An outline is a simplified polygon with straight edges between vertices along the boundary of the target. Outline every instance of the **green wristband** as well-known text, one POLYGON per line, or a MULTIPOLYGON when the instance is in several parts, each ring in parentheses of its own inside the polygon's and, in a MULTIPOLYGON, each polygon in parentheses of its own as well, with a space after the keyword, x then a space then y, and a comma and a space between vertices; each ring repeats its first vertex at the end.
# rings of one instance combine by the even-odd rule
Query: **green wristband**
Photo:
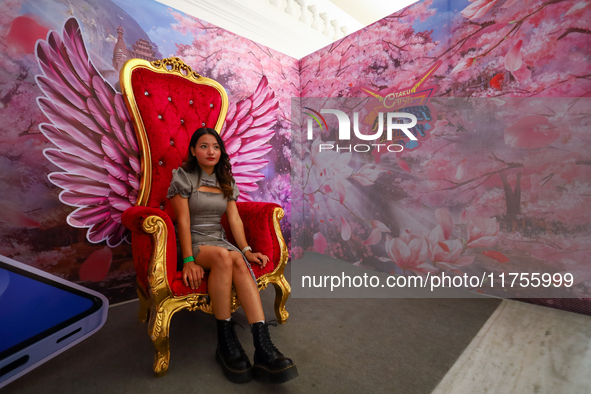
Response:
POLYGON ((190 256, 183 259, 183 264, 185 264, 189 262, 193 262, 195 261, 193 256, 190 256))

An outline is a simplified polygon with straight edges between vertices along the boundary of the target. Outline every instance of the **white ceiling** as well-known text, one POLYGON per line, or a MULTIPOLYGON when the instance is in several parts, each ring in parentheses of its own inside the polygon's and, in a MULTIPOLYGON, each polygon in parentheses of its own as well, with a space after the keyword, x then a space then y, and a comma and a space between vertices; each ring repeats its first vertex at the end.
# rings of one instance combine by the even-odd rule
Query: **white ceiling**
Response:
POLYGON ((418 0, 329 0, 334 4, 360 22, 365 26, 367 26, 417 1, 418 0))
MULTIPOLYGON (((305 23, 300 20, 302 14, 300 4, 316 5, 321 13, 326 12, 332 22, 338 21, 339 25, 348 27, 348 34, 360 29, 417 1, 416 0, 230 0, 156 0, 161 3, 216 25, 234 33, 293 57, 299 59, 335 41, 334 30, 330 38, 321 31, 315 30, 310 26, 312 22, 305 23), (293 6, 291 15, 288 14, 289 2, 293 6)), ((307 16, 311 19, 313 13, 309 12, 307 16)))

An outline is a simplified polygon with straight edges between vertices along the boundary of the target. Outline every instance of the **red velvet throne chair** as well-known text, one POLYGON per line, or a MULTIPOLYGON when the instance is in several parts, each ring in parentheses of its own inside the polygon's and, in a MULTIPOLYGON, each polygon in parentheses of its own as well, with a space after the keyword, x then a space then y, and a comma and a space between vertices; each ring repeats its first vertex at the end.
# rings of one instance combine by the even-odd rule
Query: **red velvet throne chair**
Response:
MULTIPOLYGON (((120 79, 121 89, 134 124, 140 149, 141 171, 141 183, 136 206, 125 211, 122 217, 123 224, 132 231, 132 246, 140 305, 139 318, 145 322, 149 316, 148 332, 156 349, 153 369, 158 374, 166 373, 169 363, 169 325, 173 314, 181 309, 198 310, 213 313, 207 290, 207 275, 197 291, 185 286, 177 266, 176 237, 173 224, 175 220, 174 212, 166 195, 172 176, 172 170, 179 167, 186 159, 190 137, 197 128, 207 126, 220 132, 228 110, 228 99, 224 88, 216 81, 200 76, 178 58, 169 58, 153 62, 137 59, 128 60, 121 70, 120 79)), ((275 203, 238 202, 237 206, 244 224, 247 241, 254 250, 269 256, 270 261, 263 270, 257 265, 252 266, 260 291, 272 283, 276 290, 275 311, 278 320, 283 324, 289 316, 284 306, 291 289, 283 274, 289 254, 278 223, 284 214, 282 208, 275 203)), ((225 214, 221 222, 230 241, 235 244, 225 214)), ((240 305, 234 293, 231 307, 234 312, 240 305)))

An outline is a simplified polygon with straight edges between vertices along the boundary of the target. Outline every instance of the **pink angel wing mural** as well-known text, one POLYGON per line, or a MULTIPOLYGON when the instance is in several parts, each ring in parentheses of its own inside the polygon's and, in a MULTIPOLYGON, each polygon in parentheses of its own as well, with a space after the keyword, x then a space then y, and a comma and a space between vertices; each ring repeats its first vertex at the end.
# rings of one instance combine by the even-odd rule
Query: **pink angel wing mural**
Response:
POLYGON ((63 203, 78 208, 68 215, 67 221, 72 227, 87 228, 87 240, 92 243, 99 243, 105 240, 110 247, 115 247, 125 241, 129 242, 129 232, 121 223, 122 212, 135 204, 139 183, 140 162, 138 155, 138 147, 130 116, 121 95, 102 77, 89 58, 77 19, 71 18, 65 23, 61 39, 57 31, 51 31, 46 41, 39 40, 36 47, 37 59, 43 74, 36 77, 37 83, 46 97, 37 98, 38 105, 52 124, 42 123, 39 130, 58 148, 44 150, 44 156, 64 171, 49 174, 50 181, 62 189, 59 198, 63 203))
POLYGON ((258 189, 256 182, 265 177, 259 170, 269 162, 264 157, 273 147, 266 143, 275 135, 275 131, 271 128, 276 122, 279 105, 274 93, 269 89, 267 78, 263 76, 253 94, 247 98, 236 103, 230 103, 225 125, 220 134, 226 146, 227 152, 230 157, 234 178, 241 193, 239 201, 252 201, 252 197, 245 192, 251 192, 258 189))
MULTIPOLYGON (((122 96, 100 74, 89 58, 79 25, 74 17, 65 23, 61 39, 57 31, 51 31, 46 41, 40 40, 36 47, 37 60, 44 75, 37 75, 37 82, 45 96, 38 98, 38 105, 51 122, 40 125, 41 132, 57 147, 44 150, 45 156, 64 171, 49 174, 50 181, 63 190, 60 194, 60 202, 78 208, 68 216, 67 221, 72 227, 87 228, 87 240, 92 243, 106 242, 109 247, 119 246, 124 241, 129 242, 129 232, 121 223, 121 213, 135 204, 139 187, 140 164, 137 141, 130 117, 122 96)), ((221 133, 233 166, 234 177, 241 192, 241 200, 253 201, 247 193, 258 189, 256 182, 265 177, 258 171, 269 162, 262 157, 273 148, 267 143, 276 133, 270 128, 275 124, 278 102, 268 85, 267 79, 263 76, 256 90, 250 97, 230 105, 224 128, 221 133)))

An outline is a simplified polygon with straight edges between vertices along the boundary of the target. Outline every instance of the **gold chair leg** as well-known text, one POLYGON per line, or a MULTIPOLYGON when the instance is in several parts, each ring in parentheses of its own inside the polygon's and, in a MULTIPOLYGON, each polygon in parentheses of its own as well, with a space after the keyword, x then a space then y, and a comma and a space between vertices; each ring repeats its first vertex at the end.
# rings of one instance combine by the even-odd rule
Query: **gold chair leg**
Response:
POLYGON ((173 313, 161 304, 150 310, 150 319, 148 328, 148 332, 156 350, 153 368, 154 372, 160 376, 164 375, 168 369, 170 356, 169 341, 169 327, 171 318, 173 313))
POLYGON ((147 321, 149 313, 149 306, 147 298, 144 293, 142 289, 141 289, 138 284, 137 290, 140 306, 138 316, 139 320, 143 323, 147 321))
POLYGON ((271 282, 275 288, 276 294, 274 307, 277 320, 282 324, 285 323, 289 315, 285 308, 285 304, 291 291, 291 287, 286 279, 282 273, 276 282, 275 281, 271 282))

